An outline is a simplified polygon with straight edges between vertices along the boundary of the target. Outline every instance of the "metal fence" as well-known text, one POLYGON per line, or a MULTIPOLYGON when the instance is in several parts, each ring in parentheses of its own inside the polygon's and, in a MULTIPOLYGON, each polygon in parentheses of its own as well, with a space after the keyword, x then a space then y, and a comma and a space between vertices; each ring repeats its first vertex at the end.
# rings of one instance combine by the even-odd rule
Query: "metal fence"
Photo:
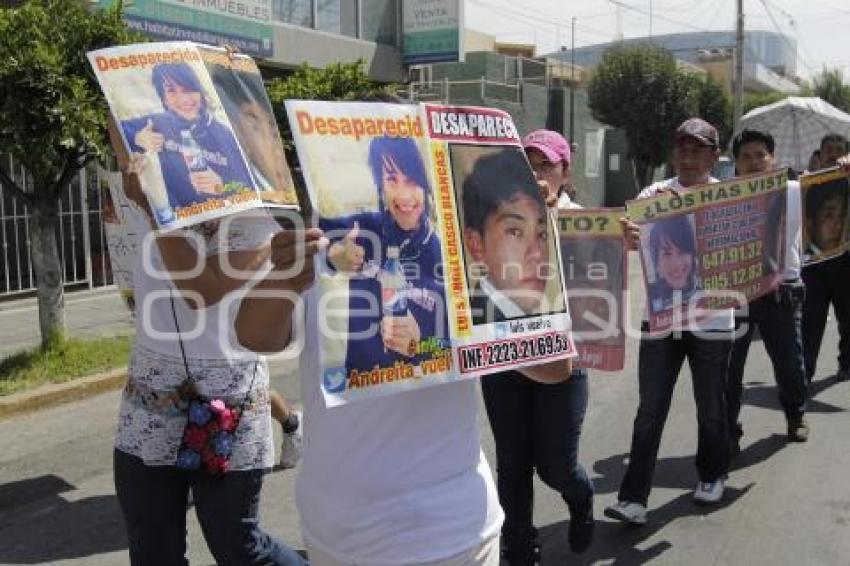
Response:
MULTIPOLYGON (((91 289, 113 285, 113 281, 103 226, 101 210, 101 195, 105 180, 100 179, 95 166, 83 170, 62 192, 59 205, 59 224, 57 228, 57 236, 66 289, 91 289)), ((29 242, 28 211, 26 206, 12 195, 12 191, 0 185, 0 300, 22 296, 33 292, 37 285, 31 259, 29 242)), ((21 165, 17 163, 9 156, 3 156, 0 160, 0 166, 21 186, 31 187, 33 181, 21 165)))

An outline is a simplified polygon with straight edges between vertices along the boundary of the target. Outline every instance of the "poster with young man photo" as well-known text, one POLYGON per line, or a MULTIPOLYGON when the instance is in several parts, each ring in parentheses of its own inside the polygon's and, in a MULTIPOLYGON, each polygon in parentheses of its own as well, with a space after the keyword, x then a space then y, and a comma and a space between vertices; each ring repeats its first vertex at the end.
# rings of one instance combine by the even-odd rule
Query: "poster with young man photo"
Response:
POLYGON ((801 192, 803 223, 803 251, 805 264, 815 263, 837 257, 850 249, 850 183, 847 176, 841 169, 833 168, 802 176, 801 181, 801 192))
POLYGON ((524 153, 513 119, 506 112, 486 108, 425 105, 425 115, 432 143, 432 161, 437 182, 439 210, 443 239, 447 244, 447 287, 454 291, 449 306, 457 364, 460 375, 482 375, 575 356, 555 223, 524 153))

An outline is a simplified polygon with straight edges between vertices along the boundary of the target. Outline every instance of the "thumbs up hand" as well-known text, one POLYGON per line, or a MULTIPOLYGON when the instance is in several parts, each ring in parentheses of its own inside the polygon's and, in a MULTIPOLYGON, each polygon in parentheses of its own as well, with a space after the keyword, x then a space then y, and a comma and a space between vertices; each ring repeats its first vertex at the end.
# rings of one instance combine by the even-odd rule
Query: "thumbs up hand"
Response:
POLYGON ((142 148, 147 152, 158 152, 162 151, 164 144, 164 136, 154 131, 152 120, 148 118, 146 126, 136 134, 134 141, 136 145, 142 148))
POLYGON ((343 239, 332 244, 328 251, 328 258, 331 264, 339 272, 358 272, 362 267, 364 262, 365 252, 363 247, 356 242, 359 232, 359 223, 355 222, 353 227, 343 239))

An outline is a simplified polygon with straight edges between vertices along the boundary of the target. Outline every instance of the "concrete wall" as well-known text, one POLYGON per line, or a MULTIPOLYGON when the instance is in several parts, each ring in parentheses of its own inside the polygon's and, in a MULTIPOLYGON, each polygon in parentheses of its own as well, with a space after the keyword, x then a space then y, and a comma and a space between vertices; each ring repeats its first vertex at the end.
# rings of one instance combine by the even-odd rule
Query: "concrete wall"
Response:
POLYGON ((287 24, 276 24, 274 34, 274 60, 265 61, 266 65, 286 67, 296 67, 306 62, 313 67, 323 67, 336 62, 354 62, 362 58, 366 63, 365 67, 372 79, 384 82, 400 82, 405 78, 401 58, 401 54, 398 48, 287 24))

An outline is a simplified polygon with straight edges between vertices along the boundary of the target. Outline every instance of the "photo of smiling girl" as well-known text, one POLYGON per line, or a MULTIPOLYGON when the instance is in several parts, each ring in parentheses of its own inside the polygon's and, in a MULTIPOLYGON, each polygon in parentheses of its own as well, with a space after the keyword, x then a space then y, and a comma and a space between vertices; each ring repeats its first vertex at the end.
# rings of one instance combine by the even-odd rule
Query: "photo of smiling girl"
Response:
POLYGON ((162 111, 152 113, 120 121, 122 129, 132 153, 158 156, 163 180, 167 190, 170 207, 176 209, 219 197, 226 192, 237 192, 254 186, 252 179, 233 133, 229 127, 217 120, 209 107, 208 97, 197 74, 187 62, 157 64, 152 70, 151 82, 162 104, 162 111))
POLYGON ((652 313, 657 313, 687 302, 699 288, 699 280, 697 276, 697 250, 692 215, 664 219, 654 223, 649 234, 648 250, 644 247, 647 268, 655 274, 655 280, 650 286, 649 293, 650 309, 652 313))

